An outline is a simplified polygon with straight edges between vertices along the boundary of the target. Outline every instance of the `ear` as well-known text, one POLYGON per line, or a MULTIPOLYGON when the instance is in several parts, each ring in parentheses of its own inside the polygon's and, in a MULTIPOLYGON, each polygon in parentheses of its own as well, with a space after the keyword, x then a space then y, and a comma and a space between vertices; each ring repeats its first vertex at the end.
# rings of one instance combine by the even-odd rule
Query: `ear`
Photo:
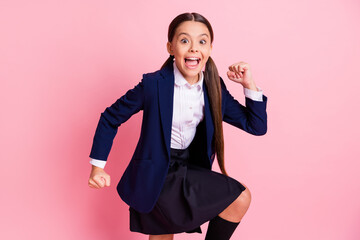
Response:
POLYGON ((170 55, 173 55, 172 51, 173 53, 172 49, 172 46, 170 42, 167 42, 167 50, 170 55))

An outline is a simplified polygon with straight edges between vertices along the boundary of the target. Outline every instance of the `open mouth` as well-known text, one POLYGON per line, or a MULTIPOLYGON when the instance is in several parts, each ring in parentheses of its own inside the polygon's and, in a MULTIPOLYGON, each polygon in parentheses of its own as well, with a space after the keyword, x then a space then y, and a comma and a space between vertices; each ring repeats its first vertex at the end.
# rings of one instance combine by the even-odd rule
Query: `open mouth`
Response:
POLYGON ((191 68, 189 69, 193 69, 196 68, 199 64, 201 60, 200 58, 194 57, 187 57, 189 58, 185 58, 185 63, 186 67, 191 68))

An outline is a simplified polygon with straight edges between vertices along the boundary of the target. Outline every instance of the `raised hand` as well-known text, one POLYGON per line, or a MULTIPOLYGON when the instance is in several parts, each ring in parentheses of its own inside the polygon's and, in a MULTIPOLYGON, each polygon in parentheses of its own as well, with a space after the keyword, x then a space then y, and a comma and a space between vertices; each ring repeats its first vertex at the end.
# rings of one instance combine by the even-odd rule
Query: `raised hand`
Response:
POLYGON ((227 73, 228 78, 233 81, 242 84, 243 87, 246 88, 257 91, 257 89, 251 73, 250 66, 248 63, 241 61, 240 62, 233 64, 229 66, 229 70, 227 73))

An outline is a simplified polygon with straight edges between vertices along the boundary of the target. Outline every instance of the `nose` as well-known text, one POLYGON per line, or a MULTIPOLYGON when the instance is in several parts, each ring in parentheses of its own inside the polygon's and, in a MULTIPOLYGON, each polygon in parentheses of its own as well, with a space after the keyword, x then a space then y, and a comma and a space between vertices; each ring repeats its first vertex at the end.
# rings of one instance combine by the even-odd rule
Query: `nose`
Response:
POLYGON ((190 48, 190 52, 198 52, 198 50, 196 46, 194 45, 196 44, 192 44, 190 48))

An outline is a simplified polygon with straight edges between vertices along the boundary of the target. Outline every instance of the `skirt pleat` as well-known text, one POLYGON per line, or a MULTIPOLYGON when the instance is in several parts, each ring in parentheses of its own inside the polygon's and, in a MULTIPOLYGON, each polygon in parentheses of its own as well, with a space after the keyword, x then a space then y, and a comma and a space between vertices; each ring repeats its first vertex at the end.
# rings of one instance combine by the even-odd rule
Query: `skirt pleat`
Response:
POLYGON ((202 233, 200 226, 215 217, 228 207, 246 188, 238 181, 230 177, 193 164, 189 160, 190 158, 188 149, 171 149, 171 153, 170 166, 162 189, 159 197, 152 211, 148 213, 141 213, 129 206, 130 220, 130 231, 153 235, 164 234, 170 234, 186 232, 187 233, 202 233))

